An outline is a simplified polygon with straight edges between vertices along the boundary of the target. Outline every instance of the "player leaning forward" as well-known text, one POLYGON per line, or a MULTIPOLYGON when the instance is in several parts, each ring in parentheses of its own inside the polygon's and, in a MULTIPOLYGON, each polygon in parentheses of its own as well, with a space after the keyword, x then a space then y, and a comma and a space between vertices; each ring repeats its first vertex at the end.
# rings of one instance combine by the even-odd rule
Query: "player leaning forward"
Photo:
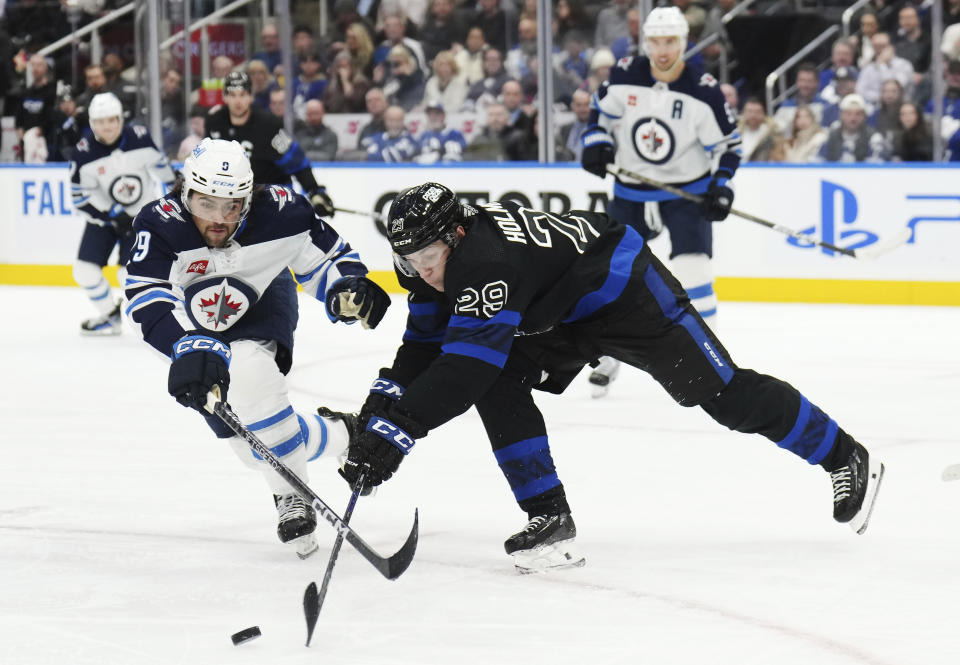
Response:
MULTIPOLYGON (((632 226, 647 240, 655 238, 665 226, 670 236, 670 266, 702 318, 716 330, 717 299, 714 293, 712 260, 712 222, 726 219, 735 196, 728 185, 741 160, 741 141, 734 116, 714 78, 686 65, 683 57, 689 28, 682 12, 676 7, 653 8, 643 24, 643 46, 646 57, 622 58, 592 98, 591 127, 583 137, 582 167, 604 178, 608 163, 704 197, 701 205, 637 182, 625 175, 618 175, 608 213, 620 223, 632 226)), ((596 396, 602 396, 617 373, 617 362, 605 357, 590 378, 596 396)))
POLYGON ((649 250, 640 233, 601 214, 576 210, 560 216, 522 208, 511 202, 489 203, 477 209, 459 203, 451 190, 432 182, 401 192, 391 208, 387 226, 400 282, 410 290, 408 326, 392 367, 382 370, 361 413, 367 424, 352 443, 341 474, 353 484, 362 471, 369 486, 388 480, 421 437, 475 405, 494 448, 496 458, 530 520, 526 528, 506 541, 506 549, 528 568, 562 566, 576 532, 549 450, 544 420, 531 397, 531 388, 560 393, 585 364, 604 354, 650 373, 682 406, 699 406, 723 426, 746 433, 759 433, 811 464, 819 464, 832 478, 835 519, 864 532, 883 473, 883 465, 799 391, 779 379, 737 367, 691 303, 680 283, 649 250))
POLYGON ((314 510, 220 421, 203 410, 209 391, 218 385, 223 399, 228 398, 239 418, 294 471, 306 480, 306 463, 322 455, 337 456, 349 440, 345 423, 297 414, 289 402, 285 377, 292 364, 293 338, 298 316, 296 286, 290 275, 291 269, 305 292, 325 302, 330 320, 362 321, 365 327, 376 327, 389 304, 389 296, 364 276, 368 271, 348 243, 316 215, 309 202, 286 186, 254 186, 251 165, 239 142, 206 139, 185 159, 182 182, 170 195, 145 206, 134 223, 136 240, 128 266, 127 312, 148 343, 171 360, 167 389, 181 404, 201 411, 218 437, 227 439, 244 462, 262 471, 273 492, 279 515, 278 534, 282 542, 293 542, 302 558, 316 550, 314 510))
POLYGON ((112 299, 110 286, 103 273, 114 247, 118 247, 119 279, 123 285, 123 267, 127 260, 133 236, 132 229, 133 219, 144 205, 161 193, 160 184, 173 185, 174 174, 165 157, 156 147, 145 127, 137 124, 124 125, 122 104, 113 93, 102 93, 93 97, 88 110, 90 125, 77 145, 70 165, 73 207, 86 221, 73 271, 75 280, 99 312, 99 316, 81 322, 81 333, 88 335, 115 335, 121 332, 120 302, 112 299))

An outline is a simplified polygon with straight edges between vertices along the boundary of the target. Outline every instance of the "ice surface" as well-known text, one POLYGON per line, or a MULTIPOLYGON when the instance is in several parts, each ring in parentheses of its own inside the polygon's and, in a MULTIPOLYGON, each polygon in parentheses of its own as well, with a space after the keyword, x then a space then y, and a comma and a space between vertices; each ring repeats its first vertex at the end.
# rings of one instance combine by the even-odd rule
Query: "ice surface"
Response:
MULTIPOLYGON (((943 466, 960 461, 958 309, 722 303, 720 335, 739 364, 788 379, 885 461, 888 469, 871 526, 863 537, 832 521, 829 476, 761 438, 726 432, 698 410, 677 407, 647 375, 625 370, 605 400, 590 400, 585 374, 564 396, 539 396, 550 429, 555 460, 573 506, 586 567, 549 575, 518 576, 502 549, 502 540, 526 523, 497 468, 474 411, 421 440, 394 479, 358 506, 352 525, 383 554, 398 549, 419 506, 422 530, 418 554, 406 575, 390 583, 345 545, 310 649, 306 649, 301 597, 308 582, 321 579, 334 531, 321 525, 322 551, 304 563, 275 539, 275 510, 264 482, 166 394, 166 364, 128 331, 119 338, 80 338, 77 324, 92 313, 78 288, 0 287, 0 446, 0 664, 9 665, 402 664, 953 665, 960 654, 960 483, 940 482, 943 466), (230 644, 231 633, 258 624, 264 637, 238 648, 230 644)), ((405 319, 399 298, 378 331, 328 324, 319 303, 303 301, 291 389, 294 404, 304 413, 319 405, 357 407, 378 367, 390 362, 405 319)), ((349 493, 329 461, 311 466, 311 485, 339 512, 349 493)))

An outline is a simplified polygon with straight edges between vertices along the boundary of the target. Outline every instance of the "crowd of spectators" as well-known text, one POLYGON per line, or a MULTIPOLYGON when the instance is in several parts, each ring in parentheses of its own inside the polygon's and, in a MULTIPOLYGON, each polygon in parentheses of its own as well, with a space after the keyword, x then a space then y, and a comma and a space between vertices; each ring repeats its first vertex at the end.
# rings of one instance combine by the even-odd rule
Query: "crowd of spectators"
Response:
MULTIPOLYGON (((327 34, 319 35, 306 25, 297 25, 292 33, 293 72, 285 76, 278 24, 264 23, 254 52, 242 63, 220 54, 210 62, 211 79, 185 92, 182 68, 162 53, 161 101, 164 151, 181 160, 204 134, 204 115, 221 101, 216 83, 235 67, 246 69, 252 79, 254 103, 282 116, 289 97, 295 117, 294 134, 312 161, 351 160, 429 163, 468 160, 537 160, 540 139, 538 124, 537 4, 535 0, 335 0, 327 34), (344 113, 362 117, 348 142, 333 120, 344 113), (463 132, 466 117, 473 131, 463 132)), ((918 161, 932 159, 931 116, 933 112, 929 5, 874 0, 858 15, 855 35, 834 42, 829 63, 802 62, 792 73, 792 94, 774 109, 766 109, 761 91, 745 89, 741 79, 723 89, 740 122, 745 161, 918 161)), ((68 84, 70 64, 37 55, 35 50, 71 31, 60 1, 7 0, 5 31, 0 36, 0 81, 7 89, 5 115, 15 117, 18 159, 29 161, 66 161, 85 123, 85 106, 97 92, 115 92, 132 118, 136 85, 131 66, 113 51, 84 69, 75 91, 68 84)), ((578 161, 590 110, 590 99, 619 58, 640 54, 640 15, 629 0, 553 0, 552 27, 554 96, 549 107, 562 118, 553 140, 558 161, 578 161)), ((960 145, 960 0, 943 0, 945 29, 938 41, 944 62, 946 94, 943 103, 945 145, 960 145)), ((738 0, 674 0, 691 24, 691 43, 717 31, 721 37, 690 62, 715 73, 719 50, 733 48, 721 18, 736 7, 738 0)), ((94 2, 88 20, 109 7, 94 2)))

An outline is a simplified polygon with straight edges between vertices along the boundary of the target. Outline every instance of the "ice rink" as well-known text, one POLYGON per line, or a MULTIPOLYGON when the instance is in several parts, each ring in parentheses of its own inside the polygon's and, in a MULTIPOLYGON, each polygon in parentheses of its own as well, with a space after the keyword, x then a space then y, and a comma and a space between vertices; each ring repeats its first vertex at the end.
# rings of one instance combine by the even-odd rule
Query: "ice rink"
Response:
MULTIPOLYGON (((406 575, 387 582, 349 546, 344 546, 311 648, 306 650, 302 598, 307 583, 321 580, 335 531, 320 524, 321 552, 303 563, 275 537, 276 514, 266 484, 211 435, 198 415, 177 405, 166 393, 166 363, 128 330, 120 338, 80 338, 77 324, 93 312, 78 288, 0 287, 0 392, 0 662, 4 665, 221 665, 225 664, 422 665, 956 665, 960 654, 960 485, 940 481, 943 466, 960 462, 960 309, 721 303, 719 335, 740 365, 788 379, 884 461, 887 469, 871 525, 863 537, 832 521, 830 477, 760 437, 727 432, 698 410, 677 407, 650 378, 635 369, 623 372, 607 399, 591 401, 584 374, 565 395, 539 397, 551 433, 554 456, 573 508, 586 567, 547 575, 518 576, 501 542, 526 523, 494 461, 474 411, 421 440, 395 476, 374 498, 359 501, 352 526, 384 555, 401 546, 418 506, 421 526, 418 553, 406 575), (259 624, 264 637, 240 647, 231 646, 230 633, 259 624)), ((399 296, 378 331, 329 324, 319 303, 303 301, 291 385, 294 405, 305 414, 320 404, 356 409, 380 365, 390 363, 405 321, 399 296)), ((329 460, 311 465, 311 486, 339 513, 349 493, 329 460)))

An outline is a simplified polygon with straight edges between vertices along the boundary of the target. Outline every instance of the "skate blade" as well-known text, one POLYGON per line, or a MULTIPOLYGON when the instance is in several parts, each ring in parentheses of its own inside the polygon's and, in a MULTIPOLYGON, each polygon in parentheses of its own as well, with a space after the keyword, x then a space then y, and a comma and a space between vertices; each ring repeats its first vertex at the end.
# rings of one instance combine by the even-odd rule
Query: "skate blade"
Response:
POLYGON ((315 537, 312 533, 290 541, 295 547, 297 556, 302 560, 304 560, 308 558, 318 551, 319 547, 315 537))
POLYGON ((850 526, 858 535, 862 535, 866 531, 875 503, 879 489, 885 470, 885 468, 882 462, 876 462, 871 458, 869 462, 869 475, 866 493, 860 510, 850 521, 850 526))
POLYGON ((585 558, 575 551, 572 546, 573 540, 567 540, 528 550, 518 550, 512 554, 517 572, 521 574, 529 574, 581 567, 585 566, 585 558))
POLYGON ((107 326, 97 329, 89 330, 81 328, 80 333, 83 336, 95 337, 102 336, 117 336, 122 333, 122 329, 118 326, 107 326))

